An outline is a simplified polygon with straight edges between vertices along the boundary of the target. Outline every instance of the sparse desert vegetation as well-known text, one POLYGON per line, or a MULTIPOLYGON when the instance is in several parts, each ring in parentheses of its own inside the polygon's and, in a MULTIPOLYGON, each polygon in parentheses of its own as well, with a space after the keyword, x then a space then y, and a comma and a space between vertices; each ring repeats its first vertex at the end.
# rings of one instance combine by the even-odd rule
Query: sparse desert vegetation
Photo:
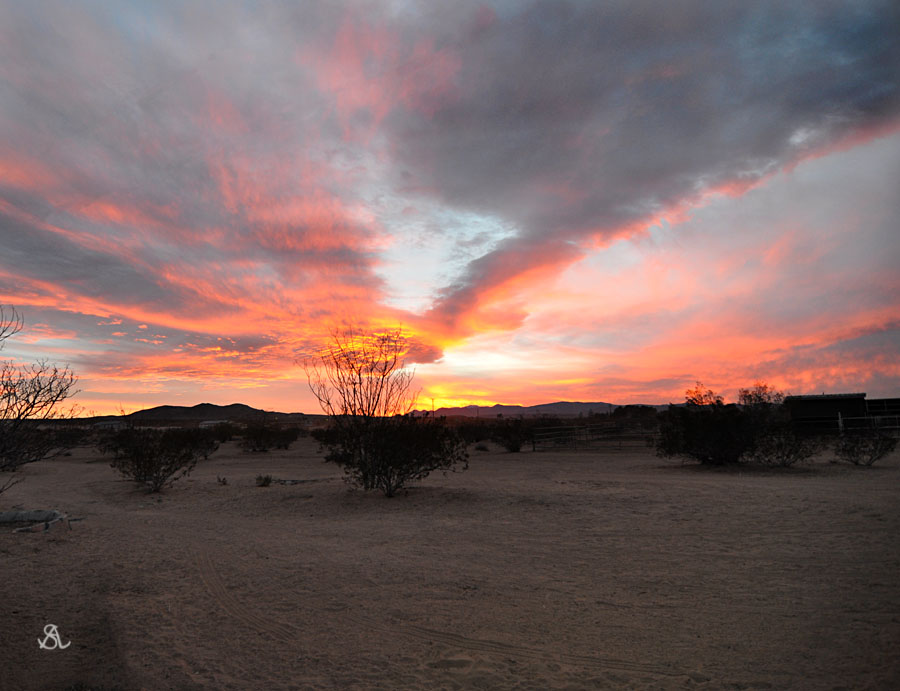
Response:
POLYGON ((693 1, 507 0, 225 0, 89 2, 0 0, 0 477, 0 691, 577 691, 582 690, 875 691, 900 689, 900 222, 900 0, 693 1))
POLYGON ((841 435, 835 444, 835 454, 839 459, 857 466, 869 467, 896 449, 898 440, 894 437, 889 436, 876 429, 862 429, 841 435))
POLYGON ((640 440, 582 451, 483 451, 466 474, 431 474, 392 502, 344 484, 340 467, 324 462, 317 441, 302 437, 289 449, 246 455, 234 441, 224 445, 164 493, 153 496, 119 479, 91 447, 22 468, 28 479, 3 495, 11 505, 54 507, 82 521, 47 533, 0 532, 0 553, 13 578, 2 579, 0 600, 12 604, 0 622, 7 687, 24 691, 82 685, 86 688, 404 688, 660 688, 890 688, 897 675, 900 626, 891 613, 900 599, 899 562, 900 457, 890 453, 866 473, 834 460, 830 451, 815 458, 798 474, 748 466, 710 468, 656 457, 640 440), (49 622, 73 645, 66 651, 40 651, 35 641, 49 622), (256 476, 273 478, 265 491, 255 489, 256 476))
POLYGON ((105 436, 98 449, 113 456, 110 465, 124 477, 144 486, 151 492, 159 492, 191 473, 199 460, 208 458, 219 446, 214 434, 207 430, 191 429, 160 429, 127 427, 105 436))
POLYGON ((252 423, 240 432, 241 438, 241 448, 249 452, 267 452, 272 449, 289 449, 291 444, 296 441, 299 436, 299 431, 295 428, 286 428, 264 423, 252 423))
POLYGON ((900 639, 900 621, 886 616, 900 599, 895 567, 900 563, 896 440, 875 428, 850 428, 827 440, 797 430, 779 393, 760 382, 731 404, 701 385, 687 392, 685 404, 661 412, 638 406, 589 419, 453 421, 408 415, 414 401, 411 373, 402 368, 403 335, 395 331, 375 338, 337 335, 309 383, 331 417, 309 437, 294 426, 264 424, 152 427, 124 418, 104 433, 60 427, 74 453, 23 468, 31 482, 4 488, 15 505, 52 505, 58 518, 39 532, 0 532, 0 551, 18 578, 1 580, 0 601, 17 604, 0 622, 2 666, 13 688, 372 688, 778 688, 795 685, 888 688, 900 669, 893 653, 900 639), (32 642, 49 620, 74 648, 51 658, 32 642), (535 451, 541 423, 551 445, 574 439, 573 450, 535 451), (98 459, 152 493, 166 492, 147 502, 147 492, 128 491, 98 459), (469 443, 479 452, 477 467, 462 477, 447 472, 467 469, 469 443), (883 459, 879 472, 859 472, 836 459, 867 467, 883 459), (368 495, 370 489, 404 497, 389 503, 368 495), (804 473, 783 472, 803 462, 804 473))
POLYGON ((697 461, 704 465, 720 466, 747 463, 786 468, 809 460, 824 448, 828 442, 816 434, 802 433, 793 425, 783 404, 784 394, 760 382, 751 388, 740 390, 738 404, 726 404, 722 397, 698 382, 696 387, 685 392, 684 406, 670 405, 668 410, 660 414, 657 454, 664 457, 681 457, 697 461))

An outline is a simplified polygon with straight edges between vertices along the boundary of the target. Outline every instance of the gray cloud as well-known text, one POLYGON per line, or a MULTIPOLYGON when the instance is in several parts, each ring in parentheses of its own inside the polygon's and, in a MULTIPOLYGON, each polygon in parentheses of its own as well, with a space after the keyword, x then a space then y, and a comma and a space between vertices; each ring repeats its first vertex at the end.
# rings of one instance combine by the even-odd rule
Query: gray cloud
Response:
POLYGON ((660 11, 659 3, 603 3, 533 2, 503 16, 487 29, 449 35, 463 57, 458 100, 432 118, 399 116, 392 124, 393 143, 405 170, 449 204, 515 219, 520 236, 472 263, 458 280, 444 289, 436 313, 449 317, 471 306, 473 294, 508 279, 508 258, 515 257, 520 271, 572 250, 564 246, 596 234, 610 234, 721 185, 749 183, 843 138, 895 119, 900 111, 898 10, 888 3, 675 3, 660 11))
MULTIPOLYGON (((446 331, 465 336, 468 314, 481 308, 485 293, 537 270, 558 271, 584 255, 587 242, 611 238, 722 185, 744 185, 899 118, 900 11, 893 2, 548 2, 318 2, 296 3, 4 3, 0 8, 0 166, 0 237, 7 294, 17 290, 16 278, 57 283, 71 293, 182 316, 239 313, 244 298, 308 319, 328 319, 353 300, 376 307, 385 289, 378 273, 378 235, 394 233, 407 207, 483 213, 517 234, 495 242, 445 224, 443 233, 460 233, 455 256, 467 264, 436 291, 426 318, 446 331), (379 196, 399 198, 397 214, 365 215, 379 196), (47 229, 46 224, 78 235, 82 243, 47 229)), ((416 356, 424 361, 440 357, 433 345, 420 344, 416 356)), ((441 232, 434 216, 413 224, 421 232, 441 232)), ((507 311, 502 327, 517 326, 526 313, 507 311)))

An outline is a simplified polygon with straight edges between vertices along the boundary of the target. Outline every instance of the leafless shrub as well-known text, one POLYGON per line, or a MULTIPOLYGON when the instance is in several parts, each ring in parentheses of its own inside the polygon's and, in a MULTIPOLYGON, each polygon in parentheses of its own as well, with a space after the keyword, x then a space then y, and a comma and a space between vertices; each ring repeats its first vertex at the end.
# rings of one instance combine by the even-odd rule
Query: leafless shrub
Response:
POLYGON ((405 416, 413 409, 417 397, 412 388, 414 372, 406 368, 404 358, 408 350, 407 340, 400 329, 367 334, 354 327, 332 333, 330 342, 315 355, 304 363, 310 388, 325 413, 331 417, 331 428, 315 435, 328 449, 326 460, 341 465, 350 481, 366 489, 379 489, 387 496, 392 496, 409 481, 423 478, 435 470, 452 470, 459 464, 467 467, 466 444, 456 431, 434 421, 423 422, 405 416))
POLYGON ((849 432, 842 435, 835 445, 835 454, 842 460, 857 466, 871 466, 877 461, 893 451, 897 447, 898 440, 875 429, 849 432))
POLYGON ((418 397, 411 389, 415 371, 406 369, 404 358, 407 348, 407 340, 400 328, 377 333, 365 333, 354 327, 332 331, 330 342, 304 363, 310 389, 317 399, 324 412, 336 419, 350 417, 363 418, 386 417, 410 413, 418 397))
POLYGON ((9 307, 9 314, 3 305, 0 305, 0 348, 6 339, 24 329, 24 320, 14 307, 9 307))
POLYGON ((747 453, 746 457, 748 461, 762 465, 777 467, 789 467, 807 461, 821 451, 822 447, 821 439, 799 435, 788 423, 777 425, 772 425, 761 431, 755 440, 753 449, 747 453))
MULTIPOLYGON (((0 471, 14 471, 23 465, 50 457, 66 450, 71 436, 49 425, 51 421, 73 417, 76 410, 61 411, 61 404, 75 393, 76 376, 68 366, 59 367, 42 360, 32 364, 19 365, 10 361, 0 363, 0 471)), ((13 308, 8 312, 0 305, 0 349, 7 338, 22 330, 24 322, 20 314, 13 308)), ((17 483, 16 478, 0 483, 0 493, 17 483)))
POLYGON ((260 423, 248 425, 242 436, 241 448, 249 452, 266 452, 273 448, 286 450, 299 436, 299 431, 295 428, 282 428, 260 423))
POLYGON ((200 459, 208 457, 218 445, 213 436, 204 430, 186 429, 153 429, 129 427, 110 434, 102 448, 114 455, 110 465, 124 477, 146 486, 150 492, 159 492, 181 478, 190 474, 200 459))

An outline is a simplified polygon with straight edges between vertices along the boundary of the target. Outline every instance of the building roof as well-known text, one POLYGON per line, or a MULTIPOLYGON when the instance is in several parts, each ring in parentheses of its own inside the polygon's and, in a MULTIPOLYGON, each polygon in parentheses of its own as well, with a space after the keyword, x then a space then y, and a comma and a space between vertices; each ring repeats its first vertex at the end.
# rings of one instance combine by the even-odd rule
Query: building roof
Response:
POLYGON ((839 393, 835 394, 823 394, 801 395, 794 395, 785 397, 784 401, 795 400, 811 401, 818 400, 851 399, 865 399, 867 393, 839 393))

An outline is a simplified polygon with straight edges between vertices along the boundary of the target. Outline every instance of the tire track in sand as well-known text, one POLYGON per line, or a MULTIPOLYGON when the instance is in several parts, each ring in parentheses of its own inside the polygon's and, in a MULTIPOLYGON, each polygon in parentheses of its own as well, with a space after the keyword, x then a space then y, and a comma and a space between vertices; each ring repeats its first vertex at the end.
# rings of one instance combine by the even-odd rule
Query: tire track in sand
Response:
POLYGON ((221 579, 218 571, 206 550, 198 550, 197 557, 197 563, 201 579, 209 593, 224 611, 234 618, 239 620, 260 632, 288 640, 294 639, 299 631, 289 624, 281 623, 256 613, 244 606, 228 592, 221 579))
POLYGON ((427 642, 439 642, 449 646, 475 652, 523 658, 539 661, 561 663, 585 667, 591 667, 603 669, 636 672, 666 676, 687 676, 683 673, 660 665, 594 656, 552 652, 534 648, 484 639, 478 639, 410 624, 404 623, 394 626, 387 626, 370 617, 345 610, 342 614, 353 623, 389 635, 401 635, 427 642))
MULTIPOLYGON (((330 613, 359 627, 389 636, 401 636, 422 642, 437 643, 472 652, 602 669, 676 677, 687 675, 665 666, 594 656, 552 652, 530 647, 464 636, 444 631, 435 630, 409 623, 389 624, 372 617, 352 612, 348 608, 330 613)), ((279 622, 255 613, 243 605, 227 591, 209 554, 204 549, 197 552, 197 563, 201 579, 212 597, 226 613, 263 633, 286 639, 295 639, 302 631, 289 623, 279 622)))

